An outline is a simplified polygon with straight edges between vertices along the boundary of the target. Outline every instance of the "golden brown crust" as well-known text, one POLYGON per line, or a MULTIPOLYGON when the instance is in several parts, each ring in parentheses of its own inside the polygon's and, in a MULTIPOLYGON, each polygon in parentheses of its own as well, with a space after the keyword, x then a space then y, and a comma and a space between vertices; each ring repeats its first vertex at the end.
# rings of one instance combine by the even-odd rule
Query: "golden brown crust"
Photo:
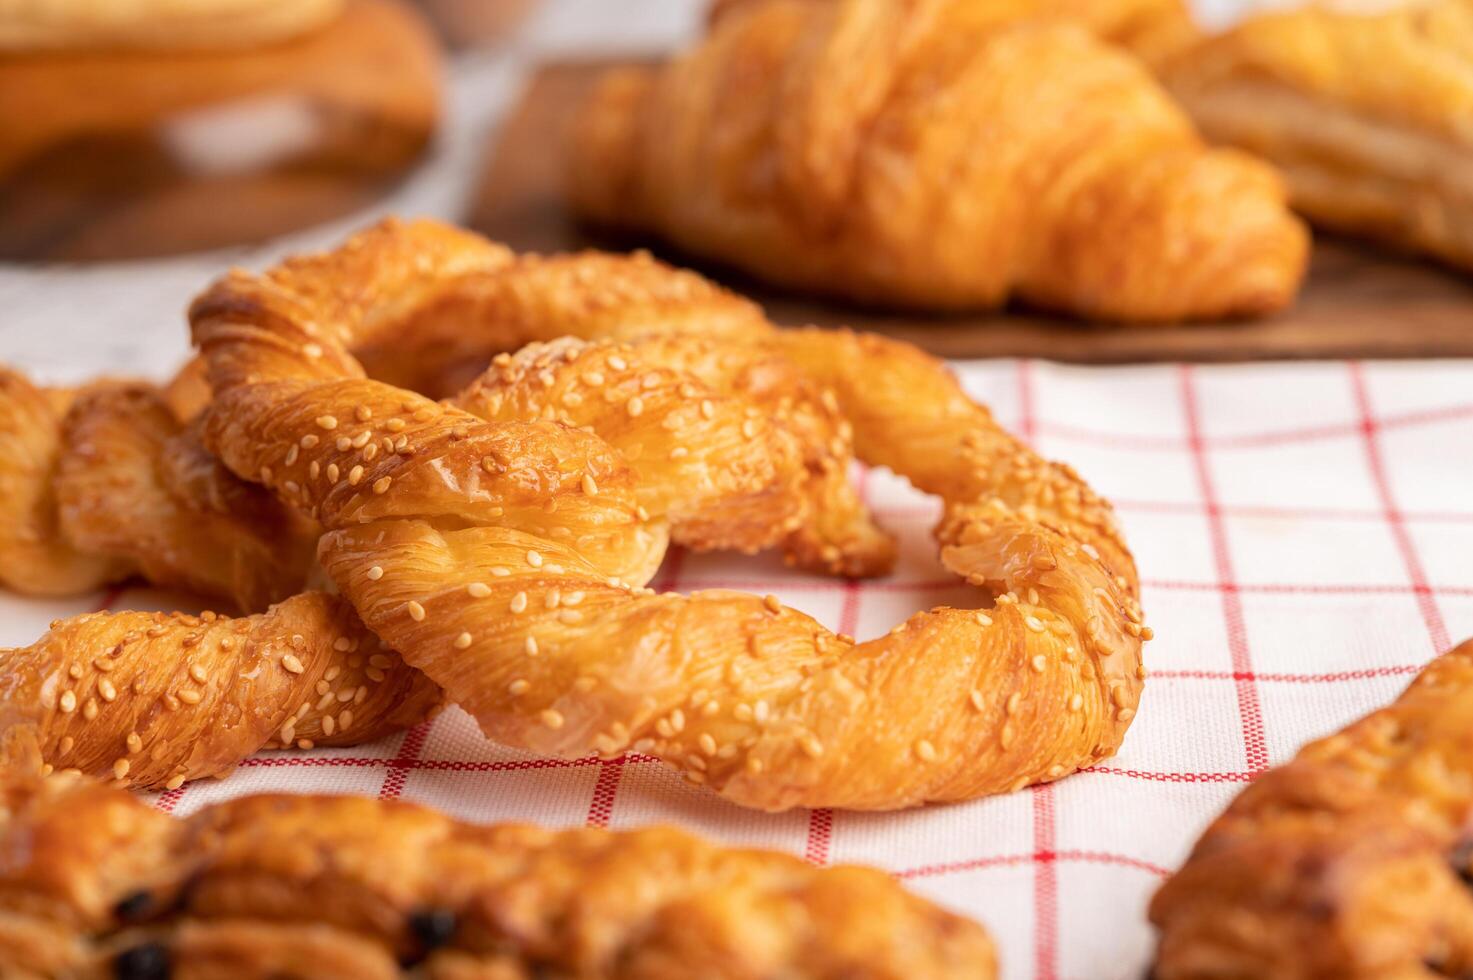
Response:
POLYGON ((439 690, 366 630, 345 601, 319 593, 303 593, 257 615, 240 618, 135 612, 90 614, 53 622, 51 631, 29 647, 0 652, 0 733, 34 726, 44 762, 57 769, 74 769, 148 789, 173 788, 190 779, 224 774, 261 748, 355 745, 422 721, 439 702, 439 690))
POLYGON ((475 827, 407 803, 350 798, 265 796, 232 800, 177 821, 119 792, 89 781, 54 777, 41 786, 9 776, 0 839, 0 973, 94 978, 123 972, 118 957, 164 956, 177 977, 425 978, 429 980, 520 980, 540 976, 658 980, 677 977, 962 978, 989 980, 997 971, 992 946, 982 928, 907 894, 886 874, 855 867, 819 869, 782 854, 721 848, 664 827, 617 834, 592 828, 556 832, 518 825, 475 827))
MULTIPOLYGON (((458 232, 425 222, 378 227, 328 255, 290 262, 259 278, 234 273, 195 303, 191 318, 215 394, 205 438, 226 464, 314 513, 327 529, 318 557, 371 629, 425 671, 497 741, 558 756, 645 750, 745 806, 893 808, 1000 792, 1067 773, 1115 752, 1135 710, 1141 684, 1141 621, 1134 569, 1105 505, 1066 468, 1044 463, 1008 437, 937 362, 904 345, 820 330, 783 335, 760 323, 749 330, 751 364, 776 354, 795 359, 820 386, 829 387, 871 459, 891 464, 949 504, 940 537, 947 566, 998 599, 988 611, 941 609, 917 616, 880 640, 858 645, 772 600, 732 593, 653 595, 641 588, 664 552, 664 523, 639 503, 640 486, 677 460, 629 461, 602 441, 556 423, 494 423, 362 377, 343 344, 358 323, 384 328, 430 303, 453 309, 458 275, 482 246, 458 232), (367 459, 355 447, 383 444, 367 459)), ((527 366, 550 390, 600 398, 610 379, 630 432, 638 428, 634 361, 661 347, 632 341, 622 347, 565 345, 498 365, 470 400, 488 414, 548 404, 528 384, 527 366)), ((680 425, 725 419, 727 428, 754 421, 657 379, 649 408, 680 425)), ((672 330, 699 337, 698 318, 672 330)))
POLYGON ((153 0, 112 0, 105 4, 80 0, 5 0, 0 5, 0 51, 25 52, 42 50, 104 48, 175 49, 213 49, 246 47, 280 42, 319 28, 341 15, 345 0, 153 0))
MULTIPOLYGON (((11 258, 131 256, 193 250, 260 239, 361 208, 380 195, 422 155, 439 121, 441 55, 432 30, 408 0, 348 0, 344 12, 324 29, 278 43, 215 51, 127 50, 116 46, 0 55, 0 255, 11 258)), ((281 0, 281 9, 303 13, 322 0, 281 0)), ((116 3, 87 3, 91 10, 113 10, 116 3)))
POLYGON ((1469 751, 1468 720, 1473 709, 1473 642, 1468 642, 1430 663, 1396 702, 1301 750, 1294 760, 1260 778, 1208 829, 1181 870, 1161 888, 1151 905, 1151 918, 1161 932, 1155 975, 1161 980, 1275 978, 1302 980, 1456 977, 1473 972, 1473 895, 1469 895, 1468 819, 1473 810, 1473 765, 1469 751))
POLYGON ((1121 38, 1149 62, 1210 139, 1242 147, 1275 163, 1284 172, 1295 208, 1319 225, 1423 252, 1473 269, 1473 138, 1465 122, 1473 111, 1473 5, 1464 0, 1426 0, 1346 11, 1323 5, 1257 15, 1218 36, 1180 27, 1187 18, 1178 0, 1157 13, 1158 28, 1121 38))
POLYGON ((570 190, 577 209, 594 220, 658 232, 690 250, 736 264, 771 281, 870 302, 938 310, 989 308, 1012 297, 1090 317, 1150 321, 1265 313, 1290 303, 1303 273, 1308 237, 1284 206, 1282 188, 1269 168, 1231 151, 1206 150, 1180 111, 1135 60, 1024 4, 827 0, 750 0, 728 6, 701 44, 661 70, 626 70, 610 75, 583 112, 572 155, 570 190))

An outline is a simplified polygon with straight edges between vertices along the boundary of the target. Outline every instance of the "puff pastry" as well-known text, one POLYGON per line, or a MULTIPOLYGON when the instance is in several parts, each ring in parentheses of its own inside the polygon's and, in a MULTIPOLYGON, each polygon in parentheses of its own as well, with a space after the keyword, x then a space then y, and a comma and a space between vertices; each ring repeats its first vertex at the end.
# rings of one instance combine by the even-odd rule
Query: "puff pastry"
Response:
POLYGON ((33 730, 47 767, 76 770, 146 789, 172 789, 191 779, 225 774, 262 748, 356 745, 422 721, 440 701, 439 690, 366 629, 345 601, 319 593, 304 593, 256 615, 234 619, 207 612, 199 616, 140 612, 88 614, 53 623, 51 631, 29 647, 0 651, 0 733, 33 730))
POLYGON ((1273 162, 1285 174, 1294 207, 1318 225, 1428 254, 1463 268, 1473 268, 1473 133, 1466 122, 1473 113, 1473 5, 1464 0, 1424 0, 1349 11, 1324 4, 1255 16, 1217 37, 1191 29, 1180 0, 1163 4, 1154 28, 1127 30, 1121 39, 1144 56, 1210 139, 1244 148, 1273 162))
POLYGON ((927 0, 747 0, 725 6, 705 40, 664 68, 610 73, 582 111, 571 154, 569 194, 580 213, 599 222, 659 233, 684 249, 732 264, 773 282, 872 303, 937 311, 992 308, 1013 296, 1038 306, 1110 320, 1159 321, 1267 313, 1290 303, 1303 274, 1308 236, 1286 207, 1279 179, 1268 167, 1233 151, 1207 150, 1179 108, 1135 60, 1031 4, 927 0))
POLYGON ((785 854, 718 847, 668 827, 616 833, 597 829, 550 831, 523 825, 473 826, 405 802, 342 797, 255 796, 217 804, 180 821, 117 790, 89 780, 54 776, 44 781, 11 772, 0 795, 0 974, 20 980, 63 977, 190 978, 380 980, 410 976, 434 980, 527 980, 533 976, 647 980, 678 977, 947 978, 990 980, 997 975, 994 950, 983 928, 907 893, 889 875, 858 867, 815 868, 785 854))
POLYGON ((312 567, 317 528, 260 488, 239 479, 217 463, 200 443, 197 428, 179 423, 159 392, 144 384, 101 381, 78 392, 39 389, 17 372, 0 369, 0 441, 7 449, 0 458, 0 581, 15 591, 44 595, 81 594, 137 574, 154 583, 220 599, 244 611, 256 611, 302 590, 312 567))
MULTIPOLYGON (((1069 468, 1039 459, 1002 431, 937 362, 906 345, 839 332, 778 332, 757 317, 738 321, 757 358, 780 352, 825 387, 853 433, 862 458, 889 465, 948 503, 939 536, 943 563, 995 601, 985 610, 943 608, 917 615, 881 639, 859 645, 769 598, 724 592, 654 595, 641 587, 663 555, 667 522, 639 502, 639 480, 624 453, 566 423, 489 422, 452 402, 438 403, 364 376, 349 350, 360 330, 404 337, 417 325, 447 322, 472 335, 488 294, 520 297, 521 310, 581 309, 591 283, 568 276, 562 290, 532 294, 494 271, 472 274, 488 255, 484 242, 431 222, 373 228, 332 253, 288 262, 262 276, 232 272, 195 301, 190 314, 215 397, 205 416, 205 441, 227 466, 315 516, 326 527, 318 558, 370 628, 435 681, 497 741, 556 756, 646 751, 739 803, 772 810, 804 805, 883 809, 973 797, 1058 777, 1113 753, 1134 715, 1141 686, 1143 627, 1134 567, 1108 507, 1069 468)), ((523 398, 529 376, 570 412, 568 393, 621 408, 625 418, 722 419, 739 430, 759 421, 657 376, 649 386, 632 359, 642 347, 561 345, 496 364, 463 404, 491 416, 523 398)), ((641 477, 674 465, 703 445, 670 445, 653 429, 646 438, 664 455, 635 461, 641 477)), ((700 335, 707 325, 690 311, 653 321, 667 331, 700 335)), ((702 309, 712 292, 692 284, 686 298, 702 309)), ((717 315, 709 330, 727 332, 736 321, 717 315)), ((584 318, 590 335, 608 323, 584 318)))
POLYGON ((1149 914, 1161 933, 1154 976, 1160 980, 1255 978, 1370 980, 1461 977, 1473 972, 1473 899, 1467 884, 1473 875, 1469 831, 1473 802, 1473 765, 1468 720, 1473 713, 1473 644, 1472 640, 1434 660, 1396 702, 1303 749, 1294 760, 1255 781, 1203 835, 1186 864, 1156 895, 1149 914))

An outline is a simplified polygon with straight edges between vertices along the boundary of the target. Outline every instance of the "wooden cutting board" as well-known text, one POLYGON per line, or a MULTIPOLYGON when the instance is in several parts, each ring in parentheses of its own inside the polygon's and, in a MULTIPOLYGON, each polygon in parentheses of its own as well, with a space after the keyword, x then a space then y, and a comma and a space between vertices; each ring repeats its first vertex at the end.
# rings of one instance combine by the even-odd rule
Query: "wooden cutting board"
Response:
POLYGON ((775 322, 854 326, 904 338, 940 355, 955 357, 1031 356, 1090 363, 1145 361, 1230 361, 1275 358, 1367 358, 1473 356, 1473 278, 1372 248, 1324 238, 1317 242, 1311 272, 1294 310, 1265 320, 1161 327, 1126 327, 1085 324, 1016 309, 989 315, 935 318, 881 313, 775 290, 730 271, 681 255, 655 241, 609 239, 579 226, 564 204, 560 189, 567 129, 586 92, 610 62, 549 63, 533 74, 520 102, 494 137, 470 216, 471 226, 517 249, 550 252, 586 247, 647 247, 668 260, 693 267, 762 302, 775 322))

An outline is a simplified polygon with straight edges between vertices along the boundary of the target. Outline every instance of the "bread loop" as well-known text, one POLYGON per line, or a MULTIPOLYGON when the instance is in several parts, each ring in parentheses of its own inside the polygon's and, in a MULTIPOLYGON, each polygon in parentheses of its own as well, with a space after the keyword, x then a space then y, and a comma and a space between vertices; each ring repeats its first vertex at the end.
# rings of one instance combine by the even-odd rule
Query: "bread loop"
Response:
MULTIPOLYGON (((491 293, 549 330, 590 284, 537 277, 562 260, 535 260, 526 279, 502 270, 465 276, 485 244, 429 223, 381 226, 328 255, 286 263, 261 278, 232 273, 194 303, 191 320, 216 396, 204 429, 207 443, 231 469, 315 514, 326 528, 318 558, 370 628, 436 681, 499 742, 559 756, 645 751, 740 804, 774 810, 803 806, 887 809, 1001 792, 1063 775, 1114 753, 1135 713, 1144 674, 1134 566, 1106 506, 1068 468, 1043 461, 997 427, 940 364, 905 345, 838 331, 778 332, 759 319, 716 319, 713 328, 744 357, 788 357, 835 397, 864 459, 889 466, 947 503, 939 534, 943 562, 995 601, 985 610, 941 608, 918 614, 883 638, 859 644, 768 598, 725 592, 655 595, 641 588, 663 555, 666 521, 640 504, 640 483, 659 478, 671 461, 635 459, 566 424, 498 422, 362 377, 347 345, 363 329, 387 335, 412 323, 444 323, 459 313, 463 332, 477 333, 491 293), (384 450, 365 460, 357 448, 380 444, 384 450)), ((501 360, 459 403, 491 416, 534 401, 526 385, 566 392, 574 374, 591 388, 584 358, 629 364, 622 349, 565 345, 501 360)), ((703 340, 701 318, 672 300, 669 319, 644 319, 672 347, 703 340)), ((655 382, 670 418, 715 420, 716 403, 655 382)), ((610 299, 598 318, 563 316, 585 336, 638 334, 610 299)), ((614 400, 631 419, 643 417, 643 395, 620 389, 614 400)), ((697 311, 716 294, 682 284, 697 311)))

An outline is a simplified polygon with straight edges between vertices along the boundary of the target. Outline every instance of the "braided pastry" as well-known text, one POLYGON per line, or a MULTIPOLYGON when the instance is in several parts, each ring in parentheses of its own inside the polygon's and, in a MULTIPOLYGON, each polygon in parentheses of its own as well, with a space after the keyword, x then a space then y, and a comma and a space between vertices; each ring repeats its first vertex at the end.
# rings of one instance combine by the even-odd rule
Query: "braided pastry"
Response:
MULTIPOLYGON (((260 278, 234 272, 196 301, 190 315, 215 396, 205 423, 205 441, 235 473, 257 480, 322 521, 319 560, 370 628, 444 689, 496 741, 558 756, 645 750, 744 806, 893 808, 1000 792, 1068 773, 1114 753, 1134 713, 1144 675, 1134 566, 1106 506, 1068 469, 1037 458, 1000 429, 939 364, 905 345, 821 330, 783 334, 758 320, 745 327, 755 359, 779 351, 831 388, 866 459, 889 464, 948 503, 940 534, 943 562, 996 600, 987 610, 940 609, 918 615, 880 640, 858 645, 775 601, 741 594, 653 595, 639 588, 664 553, 663 521, 639 504, 639 483, 624 456, 581 430, 552 423, 487 422, 464 409, 362 378, 345 342, 357 324, 390 334, 429 309, 460 312, 467 333, 482 290, 459 302, 473 240, 430 223, 382 226, 328 255, 289 262, 260 278)), ((463 402, 488 416, 529 400, 528 376, 567 406, 566 391, 621 405, 633 428, 648 406, 667 420, 722 417, 715 399, 697 399, 657 377, 652 388, 611 381, 596 365, 623 372, 642 347, 558 345, 494 365, 463 402)), ((669 452, 638 464, 642 480, 677 463, 669 452)), ((703 325, 694 316, 666 330, 695 334, 703 325)), ((560 299, 543 297, 522 307, 559 308, 560 299)), ((755 422, 743 412, 724 424, 755 422)))
POLYGON ((981 927, 904 892, 889 875, 859 867, 815 868, 784 854, 717 847, 667 827, 617 833, 596 829, 549 831, 524 825, 473 826, 408 803, 345 797, 257 796, 216 804, 182 821, 157 812, 127 794, 82 778, 28 779, 11 772, 0 800, 0 968, 5 977, 252 978, 527 980, 532 977, 643 978, 689 977, 950 978, 985 980, 997 976, 994 949, 981 927))
POLYGON ((139 573, 153 583, 232 602, 241 610, 255 611, 300 591, 311 568, 317 529, 258 487, 240 480, 219 465, 200 443, 197 428, 178 423, 162 395, 147 385, 103 382, 76 393, 38 389, 16 372, 0 370, 0 442, 8 451, 0 455, 0 578, 15 591, 45 595, 79 594, 139 573))
POLYGON ((1469 834, 1473 805, 1473 767, 1468 720, 1473 714, 1473 644, 1472 640, 1434 660, 1394 703, 1303 749, 1294 760, 1256 780, 1204 834, 1186 864, 1155 896, 1149 914, 1161 933, 1154 976, 1160 980, 1199 978, 1342 978, 1346 980, 1463 977, 1473 972, 1473 860, 1469 834))
POLYGON ((223 774, 262 748, 356 745, 422 721, 441 699, 437 688, 364 628, 345 601, 319 593, 303 593, 256 615, 234 619, 207 612, 199 616, 138 612, 88 614, 53 623, 51 631, 27 648, 0 651, 0 733, 34 727, 47 766, 115 777, 121 783, 147 789, 176 788, 186 780, 223 774))
POLYGON ((1268 313, 1290 304, 1305 271, 1307 233, 1286 208, 1280 180, 1267 166, 1234 151, 1207 149, 1183 114, 1139 63, 1073 25, 1042 17, 1030 2, 978 3, 962 0, 749 0, 726 5, 703 42, 662 69, 624 69, 608 75, 579 117, 571 162, 570 195, 580 213, 599 222, 660 233, 682 248, 736 265, 769 281, 868 302, 938 311, 995 308, 1011 297, 1088 317, 1156 321, 1268 313))

